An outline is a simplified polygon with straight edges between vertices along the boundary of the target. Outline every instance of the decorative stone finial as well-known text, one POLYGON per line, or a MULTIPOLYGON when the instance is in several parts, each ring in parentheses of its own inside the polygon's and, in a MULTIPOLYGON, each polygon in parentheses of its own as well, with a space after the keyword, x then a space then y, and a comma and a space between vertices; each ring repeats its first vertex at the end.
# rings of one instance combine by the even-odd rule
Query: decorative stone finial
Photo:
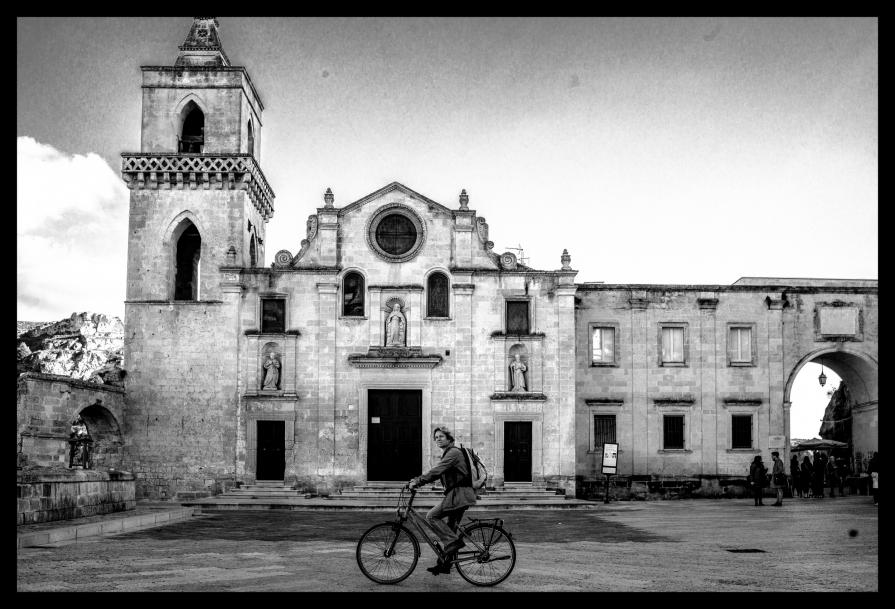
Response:
POLYGON ((463 189, 459 197, 460 209, 463 210, 468 210, 468 204, 469 198, 467 194, 465 189, 463 189))
POLYGON ((175 66, 230 66, 229 60, 223 51, 218 32, 218 23, 216 17, 194 17, 190 30, 183 44, 179 46, 180 52, 175 62, 175 66))
POLYGON ((234 246, 230 246, 227 252, 227 258, 228 266, 234 266, 236 262, 236 250, 234 246))
POLYGON ((564 249, 561 256, 562 270, 571 270, 570 261, 571 263, 571 257, 568 253, 567 249, 564 249))
POLYGON ((327 208, 332 208, 334 203, 334 196, 330 188, 327 188, 326 192, 324 196, 325 206, 327 208))

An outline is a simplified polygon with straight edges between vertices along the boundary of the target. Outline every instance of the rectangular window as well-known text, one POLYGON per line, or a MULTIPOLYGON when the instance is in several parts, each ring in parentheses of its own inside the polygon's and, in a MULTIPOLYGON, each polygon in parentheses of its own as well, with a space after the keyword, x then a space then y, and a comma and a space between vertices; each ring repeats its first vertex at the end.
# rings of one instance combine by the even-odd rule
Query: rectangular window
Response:
POLYGON ((506 301, 506 334, 529 334, 529 301, 506 301))
POLYGON ((592 363, 614 363, 614 342, 615 332, 614 328, 608 327, 594 327, 592 338, 592 363))
POLYGON ((665 415, 663 418, 663 449, 684 449, 684 415, 665 415))
POLYGON ((732 415, 731 419, 732 423, 732 439, 731 448, 735 449, 742 448, 747 449, 752 448, 752 415, 732 415))
POLYGON ((285 333, 285 299, 262 299, 261 328, 261 333, 285 333))
POLYGON ((599 449, 604 443, 616 443, 616 415, 594 415, 594 449, 599 449))
POLYGON ((729 340, 730 361, 741 363, 752 363, 752 327, 730 327, 729 340))
POLYGON ((684 327, 662 327, 661 331, 662 343, 662 363, 685 363, 684 352, 684 327))

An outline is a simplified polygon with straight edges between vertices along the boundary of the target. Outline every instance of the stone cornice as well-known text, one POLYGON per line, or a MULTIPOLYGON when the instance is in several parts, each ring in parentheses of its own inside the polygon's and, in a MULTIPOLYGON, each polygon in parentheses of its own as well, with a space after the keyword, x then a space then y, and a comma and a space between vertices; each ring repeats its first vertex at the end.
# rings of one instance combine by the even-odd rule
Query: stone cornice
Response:
POLYGON ((246 190, 256 209, 267 222, 274 214, 273 200, 275 196, 253 155, 244 153, 228 154, 132 153, 126 151, 122 155, 122 176, 129 189, 172 190, 188 190, 205 189, 228 190, 239 189, 246 190))
POLYGON ((28 379, 32 379, 42 381, 65 383, 75 387, 92 390, 104 391, 114 393, 125 394, 125 388, 112 386, 105 384, 98 384, 66 376, 33 372, 26 372, 19 375, 18 380, 21 381, 28 379))
POLYGON ((547 397, 544 393, 538 392, 496 392, 489 396, 491 401, 546 401, 547 397))
POLYGON ((699 292, 707 291, 724 292, 759 292, 764 294, 775 291, 779 292, 784 291, 791 294, 800 293, 810 294, 829 293, 858 294, 878 294, 878 287, 860 286, 797 286, 775 285, 713 285, 691 284, 616 284, 594 283, 575 283, 577 290, 582 292, 593 291, 620 291, 641 290, 649 292, 665 292, 669 291, 690 292, 694 291, 699 292))
POLYGON ((347 361, 352 366, 358 368, 433 368, 443 361, 443 356, 436 354, 425 354, 418 348, 379 348, 373 347, 366 353, 357 353, 348 355, 347 361))

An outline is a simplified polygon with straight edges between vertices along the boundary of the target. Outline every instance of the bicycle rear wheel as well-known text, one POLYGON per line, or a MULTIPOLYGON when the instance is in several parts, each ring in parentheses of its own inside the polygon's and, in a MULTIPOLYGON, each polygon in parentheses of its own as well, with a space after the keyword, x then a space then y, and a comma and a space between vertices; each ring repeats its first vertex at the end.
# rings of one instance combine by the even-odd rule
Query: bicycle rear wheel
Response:
POLYGON ((505 530, 498 526, 490 524, 479 523, 471 526, 465 530, 466 535, 486 549, 484 553, 470 544, 457 555, 458 561, 455 566, 462 577, 467 581, 478 586, 493 586, 505 580, 513 570, 516 560, 516 552, 514 544, 510 536, 505 530))
POLYGON ((366 531, 359 540, 356 552, 358 566, 364 575, 375 582, 382 584, 396 584, 409 576, 416 566, 420 553, 419 543, 413 534, 405 527, 398 523, 388 522, 375 525, 366 531))

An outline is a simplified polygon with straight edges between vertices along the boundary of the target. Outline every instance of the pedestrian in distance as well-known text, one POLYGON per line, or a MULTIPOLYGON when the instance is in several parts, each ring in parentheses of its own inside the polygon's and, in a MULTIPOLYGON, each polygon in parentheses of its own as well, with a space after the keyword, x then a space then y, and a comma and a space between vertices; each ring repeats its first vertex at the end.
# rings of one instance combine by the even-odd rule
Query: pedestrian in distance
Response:
POLYGON ((794 453, 791 457, 790 465, 791 485, 791 493, 793 498, 797 497, 802 497, 802 489, 799 477, 800 475, 800 467, 797 456, 794 453))
POLYGON ((814 460, 812 476, 812 497, 822 499, 824 496, 824 481, 825 463, 822 453, 817 453, 814 460))
POLYGON ((873 505, 878 505, 879 501, 879 492, 878 494, 879 486, 879 460, 878 453, 874 452, 868 464, 867 470, 871 478, 870 490, 873 500, 873 505))
POLYGON ((800 466, 800 484, 803 498, 807 498, 811 497, 811 484, 813 476, 813 466, 808 455, 805 455, 800 466))
POLYGON ((770 482, 771 488, 775 490, 777 499, 773 506, 782 506, 783 494, 783 490, 786 486, 787 482, 785 472, 784 462, 780 459, 778 451, 772 451, 773 465, 770 482))
MULTIPOLYGON (((840 486, 839 476, 836 463, 836 458, 832 455, 830 455, 825 465, 826 483, 830 489, 830 496, 831 498, 835 497, 835 489, 840 486)), ((842 495, 840 487, 840 496, 842 495)))
MULTIPOLYGON (((443 450, 440 461, 433 468, 410 481, 408 485, 412 489, 440 478, 444 491, 444 499, 427 513, 426 519, 430 527, 438 536, 445 555, 449 557, 466 544, 455 532, 466 510, 476 503, 476 495, 471 483, 470 473, 461 450, 454 445, 454 436, 446 426, 439 426, 433 432, 433 438, 438 448, 443 450)), ((434 575, 451 573, 450 563, 442 563, 440 559, 435 565, 426 569, 434 575)))
POLYGON ((844 496, 844 490, 847 479, 851 474, 849 464, 847 459, 836 459, 839 484, 839 492, 840 496, 844 496))
POLYGON ((755 506, 763 506, 762 495, 763 489, 767 484, 767 469, 764 465, 760 455, 756 455, 753 461, 750 465, 750 470, 748 480, 753 494, 755 506))

